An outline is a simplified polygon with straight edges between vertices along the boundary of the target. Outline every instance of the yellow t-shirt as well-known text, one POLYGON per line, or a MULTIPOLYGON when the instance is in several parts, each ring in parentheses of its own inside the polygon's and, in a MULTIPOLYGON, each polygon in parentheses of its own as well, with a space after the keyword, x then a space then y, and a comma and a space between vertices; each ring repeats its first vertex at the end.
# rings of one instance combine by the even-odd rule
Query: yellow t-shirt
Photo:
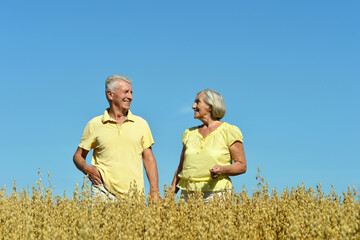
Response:
POLYGON ((89 121, 85 128, 80 142, 79 147, 89 151, 93 149, 93 154, 91 164, 99 169, 106 189, 112 194, 123 193, 128 191, 130 187, 130 183, 135 181, 138 189, 143 192, 144 187, 142 153, 144 149, 148 148, 154 143, 150 129, 146 121, 140 117, 134 115, 129 111, 126 119, 121 125, 109 116, 108 111, 106 109, 104 115, 96 117, 89 121))
POLYGON ((179 173, 180 180, 177 186, 181 189, 192 191, 204 191, 202 192, 227 190, 232 188, 232 184, 230 179, 228 176, 220 177, 215 180, 212 179, 209 170, 216 165, 231 165, 232 163, 231 155, 229 149, 232 144, 237 141, 243 142, 243 137, 241 132, 238 127, 224 122, 216 129, 205 138, 200 134, 197 127, 190 128, 185 131, 182 137, 183 144, 185 148, 183 168, 180 174, 179 173))

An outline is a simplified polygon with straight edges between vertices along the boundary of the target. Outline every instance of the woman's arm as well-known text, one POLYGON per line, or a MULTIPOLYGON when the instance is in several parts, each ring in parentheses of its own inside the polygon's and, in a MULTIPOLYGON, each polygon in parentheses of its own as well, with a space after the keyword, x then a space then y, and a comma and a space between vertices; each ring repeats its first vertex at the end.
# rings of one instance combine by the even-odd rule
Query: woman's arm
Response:
POLYGON ((217 165, 210 169, 211 177, 214 179, 218 178, 219 176, 223 174, 229 176, 234 176, 245 173, 247 169, 246 160, 243 145, 241 142, 237 141, 236 142, 232 144, 229 148, 230 153, 232 158, 234 162, 233 164, 226 166, 217 165))
POLYGON ((182 171, 184 158, 184 154, 186 149, 184 145, 183 147, 180 158, 180 162, 174 176, 171 186, 170 191, 175 192, 175 194, 178 192, 179 188, 177 187, 176 186, 180 179, 178 176, 178 174, 182 171))

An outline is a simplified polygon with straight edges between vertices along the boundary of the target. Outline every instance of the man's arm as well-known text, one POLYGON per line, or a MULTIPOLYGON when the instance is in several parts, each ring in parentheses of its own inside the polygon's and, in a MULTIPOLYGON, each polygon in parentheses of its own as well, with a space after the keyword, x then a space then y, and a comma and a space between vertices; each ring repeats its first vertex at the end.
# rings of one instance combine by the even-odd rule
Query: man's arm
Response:
POLYGON ((149 148, 145 149, 142 154, 143 158, 143 161, 148 180, 149 180, 150 188, 150 195, 152 199, 157 200, 159 196, 158 177, 158 173, 156 161, 151 148, 150 146, 149 148))
POLYGON ((86 175, 87 175, 91 182, 95 185, 99 185, 103 183, 100 173, 96 167, 87 165, 86 162, 86 157, 89 151, 86 150, 82 148, 78 147, 73 157, 73 161, 77 168, 81 171, 86 175))

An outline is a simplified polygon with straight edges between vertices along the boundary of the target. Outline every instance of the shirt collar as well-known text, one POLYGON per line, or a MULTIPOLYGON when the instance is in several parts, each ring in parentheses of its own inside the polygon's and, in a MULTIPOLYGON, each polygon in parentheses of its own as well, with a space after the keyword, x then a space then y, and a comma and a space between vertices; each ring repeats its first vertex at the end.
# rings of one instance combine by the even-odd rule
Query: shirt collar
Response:
MULTIPOLYGON (((116 122, 115 120, 111 118, 108 112, 109 111, 109 107, 108 109, 106 109, 102 118, 102 123, 111 122, 116 122)), ((134 121, 134 117, 130 110, 128 110, 128 113, 126 119, 125 118, 124 122, 127 121, 134 121)))

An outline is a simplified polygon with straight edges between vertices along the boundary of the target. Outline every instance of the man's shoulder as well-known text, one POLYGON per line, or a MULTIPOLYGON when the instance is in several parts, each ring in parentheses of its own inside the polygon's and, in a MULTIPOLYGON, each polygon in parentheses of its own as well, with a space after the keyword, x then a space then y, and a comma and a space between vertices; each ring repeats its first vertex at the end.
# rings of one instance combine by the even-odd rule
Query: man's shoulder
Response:
POLYGON ((132 119, 130 120, 134 120, 132 121, 142 123, 147 123, 147 121, 143 118, 137 115, 132 114, 131 117, 132 119))
POLYGON ((89 121, 88 120, 88 124, 95 125, 93 124, 98 124, 102 123, 103 115, 98 116, 94 117, 89 121))

